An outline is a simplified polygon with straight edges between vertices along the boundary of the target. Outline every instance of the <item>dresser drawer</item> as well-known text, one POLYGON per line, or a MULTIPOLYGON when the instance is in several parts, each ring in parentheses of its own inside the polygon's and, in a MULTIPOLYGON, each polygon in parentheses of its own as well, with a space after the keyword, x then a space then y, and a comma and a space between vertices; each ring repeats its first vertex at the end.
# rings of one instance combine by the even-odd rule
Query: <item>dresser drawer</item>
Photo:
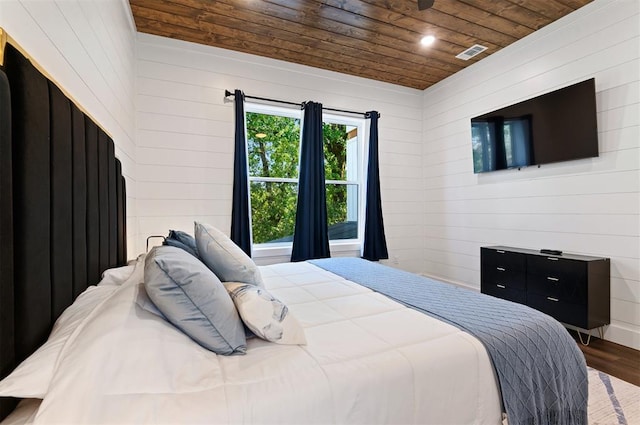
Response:
POLYGON ((549 277, 562 280, 584 281, 586 277, 586 263, 572 260, 549 256, 530 256, 526 259, 528 274, 549 277))
POLYGON ((581 306, 561 301, 557 298, 531 293, 527 293, 527 305, 535 309, 543 312, 553 317, 557 320, 564 323, 587 329, 588 326, 587 317, 587 310, 586 306, 581 306))
POLYGON ((588 288, 586 278, 586 263, 554 257, 536 256, 530 256, 527 260, 527 285, 528 291, 541 295, 559 299, 561 301, 581 305, 586 305, 588 288))
POLYGON ((481 248, 481 262, 484 264, 496 266, 508 267, 513 270, 526 271, 526 255, 521 253, 489 248, 481 248))
POLYGON ((588 288, 584 281, 568 278, 558 278, 551 276, 529 274, 527 280, 527 287, 529 292, 544 296, 556 298, 561 301, 579 305, 586 305, 588 288))
POLYGON ((512 289, 508 288, 503 285, 499 284, 487 284, 483 283, 481 290, 482 293, 522 304, 526 304, 526 293, 524 290, 512 289))
POLYGON ((526 290, 526 257, 524 254, 490 249, 481 249, 481 281, 491 286, 500 285, 508 289, 526 290))

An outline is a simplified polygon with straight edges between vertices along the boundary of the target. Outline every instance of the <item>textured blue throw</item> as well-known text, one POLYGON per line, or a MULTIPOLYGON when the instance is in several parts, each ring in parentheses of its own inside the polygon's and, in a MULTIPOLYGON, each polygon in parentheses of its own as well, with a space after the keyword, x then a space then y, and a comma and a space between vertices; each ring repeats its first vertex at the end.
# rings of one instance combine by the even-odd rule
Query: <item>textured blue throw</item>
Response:
POLYGON ((385 295, 413 308, 454 325, 478 338, 485 345, 498 376, 504 407, 510 425, 586 425, 588 389, 587 370, 584 357, 574 341, 564 327, 551 317, 526 306, 503 300, 368 261, 356 258, 335 258, 309 261, 310 263, 385 295))

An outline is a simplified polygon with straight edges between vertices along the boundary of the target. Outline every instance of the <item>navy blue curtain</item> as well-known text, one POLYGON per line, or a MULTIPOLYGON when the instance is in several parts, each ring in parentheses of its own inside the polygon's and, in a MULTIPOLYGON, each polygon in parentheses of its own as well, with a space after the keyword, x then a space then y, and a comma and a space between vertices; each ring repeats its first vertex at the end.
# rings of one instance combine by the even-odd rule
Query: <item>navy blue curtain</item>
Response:
POLYGON ((251 257, 251 243, 250 222, 249 199, 248 172, 248 166, 244 106, 244 96, 241 90, 235 90, 234 94, 235 118, 235 142, 233 196, 232 205, 231 238, 247 255, 251 257))
POLYGON ((379 164, 378 141, 378 123, 379 113, 376 111, 369 111, 366 115, 370 120, 369 143, 369 151, 367 173, 366 204, 363 259, 374 261, 382 259, 389 259, 388 254, 384 229, 381 201, 380 188, 379 164))
POLYGON ((304 118, 302 132, 297 208, 291 261, 302 261, 310 259, 326 258, 330 257, 327 218, 324 162, 322 104, 308 101, 304 106, 304 118))

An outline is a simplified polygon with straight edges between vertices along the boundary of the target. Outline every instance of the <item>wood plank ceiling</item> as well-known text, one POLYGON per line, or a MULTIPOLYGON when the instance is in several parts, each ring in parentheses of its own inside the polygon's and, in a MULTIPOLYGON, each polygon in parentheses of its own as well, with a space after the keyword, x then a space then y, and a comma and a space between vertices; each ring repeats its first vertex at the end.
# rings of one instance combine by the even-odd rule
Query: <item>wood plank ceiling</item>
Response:
POLYGON ((416 0, 129 0, 138 31, 272 58, 419 89, 424 89, 522 38, 581 7, 592 0, 436 0, 432 8, 419 12, 416 0), (486 51, 467 61, 454 57, 474 44, 486 45, 486 51), (429 47, 421 46, 420 39, 426 35, 436 36, 436 42, 429 47))

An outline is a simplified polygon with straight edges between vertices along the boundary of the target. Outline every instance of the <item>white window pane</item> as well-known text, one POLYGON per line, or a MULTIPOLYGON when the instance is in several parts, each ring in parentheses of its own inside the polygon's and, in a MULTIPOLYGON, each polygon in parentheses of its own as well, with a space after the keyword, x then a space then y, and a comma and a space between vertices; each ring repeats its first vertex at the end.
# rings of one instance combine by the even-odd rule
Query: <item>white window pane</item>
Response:
POLYGON ((358 184, 326 184, 326 193, 328 224, 329 240, 354 239, 358 238, 358 184))
POLYGON ((357 127, 325 122, 323 125, 325 168, 325 178, 328 180, 347 180, 356 181, 358 177, 358 142, 357 127))
POLYGON ((259 244, 281 242, 291 242, 293 238, 297 201, 297 184, 286 182, 251 182, 250 186, 251 198, 252 222, 253 244, 259 244))
POLYGON ((296 178, 298 174, 299 146, 300 132, 300 120, 296 118, 258 113, 246 112, 249 171, 249 175, 253 177, 269 177, 296 178))

